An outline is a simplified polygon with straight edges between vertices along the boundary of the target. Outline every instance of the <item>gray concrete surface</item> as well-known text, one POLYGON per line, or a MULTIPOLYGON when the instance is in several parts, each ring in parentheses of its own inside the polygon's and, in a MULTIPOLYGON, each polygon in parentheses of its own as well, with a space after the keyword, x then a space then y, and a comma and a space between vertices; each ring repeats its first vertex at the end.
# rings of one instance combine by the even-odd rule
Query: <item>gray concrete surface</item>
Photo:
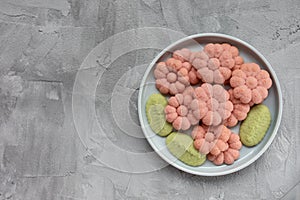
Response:
MULTIPOLYGON (((293 200, 300 199, 300 136, 299 132, 300 124, 299 103, 300 93, 300 0, 273 1, 247 0, 206 1, 136 0, 129 1, 111 0, 0 0, 0 199, 39 199, 43 200, 62 199, 134 199, 198 199, 215 200, 284 199, 293 200), (96 46, 111 36, 124 31, 144 27, 163 27, 188 35, 205 32, 218 32, 235 36, 250 43, 265 55, 272 65, 281 83, 284 101, 283 119, 278 134, 269 149, 255 163, 236 173, 219 177, 206 177, 196 176, 182 172, 171 166, 159 167, 166 164, 155 154, 148 155, 149 162, 140 163, 142 158, 132 159, 116 152, 106 155, 105 148, 111 149, 104 143, 105 139, 93 132, 94 123, 84 118, 78 120, 88 135, 81 135, 74 123, 72 101, 72 95, 80 95, 83 104, 94 99, 85 93, 73 94, 73 88, 77 74, 83 72, 95 76, 102 75, 100 81, 92 84, 97 84, 96 97, 91 107, 76 107, 83 113, 88 114, 90 109, 95 111, 102 130, 111 143, 126 152, 142 154, 153 151, 144 138, 138 138, 142 132, 138 126, 137 105, 137 88, 146 67, 160 49, 138 49, 138 45, 134 40, 127 43, 137 44, 132 50, 112 61, 111 65, 103 67, 103 63, 98 66, 85 69, 79 69, 83 61, 96 46), (128 98, 126 103, 120 95, 121 108, 129 113, 131 120, 119 121, 114 120, 114 113, 111 107, 113 100, 113 91, 128 98), (86 144, 84 137, 88 137, 95 142, 86 144), (140 173, 128 170, 137 168, 140 173)), ((177 37, 166 40, 149 40, 150 34, 148 40, 158 45, 166 46, 177 37)), ((110 58, 121 45, 110 45, 110 50, 102 54, 110 58)), ((89 89, 89 79, 79 84, 89 89)))

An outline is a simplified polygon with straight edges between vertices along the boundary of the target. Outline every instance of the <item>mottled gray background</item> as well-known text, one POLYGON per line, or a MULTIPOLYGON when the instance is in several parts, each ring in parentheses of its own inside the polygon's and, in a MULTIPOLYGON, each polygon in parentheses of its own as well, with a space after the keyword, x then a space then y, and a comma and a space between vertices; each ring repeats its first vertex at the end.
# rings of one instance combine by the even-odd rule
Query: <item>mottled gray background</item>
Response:
MULTIPOLYGON (((299 111, 300 105, 300 0, 275 1, 247 0, 206 1, 136 0, 128 1, 114 0, 0 0, 0 199, 50 199, 132 199, 205 199, 210 200, 289 199, 293 200, 300 199, 300 157, 299 111), (74 126, 72 111, 72 95, 75 78, 84 59, 94 47, 112 35, 131 29, 155 26, 168 28, 188 35, 205 32, 218 32, 235 36, 249 43, 262 52, 272 65, 281 83, 284 99, 283 118, 278 134, 269 149, 252 165, 234 174, 218 177, 206 177, 196 176, 182 172, 171 166, 145 173, 138 174, 121 172, 105 165, 95 158, 89 149, 101 148, 101 141, 92 147, 84 146, 74 126)), ((90 70, 96 75, 100 70, 103 75, 97 86, 95 106, 98 119, 112 143, 127 151, 136 152, 152 152, 151 148, 146 141, 123 133, 126 128, 130 131, 132 126, 122 128, 113 121, 111 106, 111 95, 117 81, 121 79, 126 80, 126 87, 134 84, 132 90, 140 81, 146 65, 136 70, 135 66, 146 64, 158 53, 160 49, 141 49, 129 52, 115 60, 110 67, 90 70)), ((133 121, 138 124, 137 110, 137 92, 132 91, 129 102, 123 105, 130 111, 133 121)), ((141 129, 135 128, 133 134, 141 134, 141 129)), ((158 156, 152 159, 162 162, 158 156)), ((112 156, 111 160, 123 159, 112 156)), ((170 41, 163 41, 168 45, 170 41)), ((139 164, 138 158, 135 164, 139 164)))

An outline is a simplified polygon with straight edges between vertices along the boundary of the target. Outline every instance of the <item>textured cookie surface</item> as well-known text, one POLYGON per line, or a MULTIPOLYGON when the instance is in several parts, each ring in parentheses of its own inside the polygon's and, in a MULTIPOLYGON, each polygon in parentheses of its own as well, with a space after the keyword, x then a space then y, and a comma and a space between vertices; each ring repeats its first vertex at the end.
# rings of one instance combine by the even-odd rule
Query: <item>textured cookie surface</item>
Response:
POLYGON ((164 109, 167 104, 167 100, 166 99, 163 95, 159 94, 152 94, 148 99, 146 103, 146 114, 148 122, 149 123, 152 130, 156 133, 161 136, 167 136, 172 130, 173 129, 171 124, 167 122, 166 121, 165 116, 164 109))
POLYGON ((249 147, 254 146, 261 142, 265 135, 270 125, 271 121, 271 115, 270 111, 268 107, 262 104, 253 107, 248 114, 247 118, 242 122, 240 129, 240 137, 241 141, 244 145, 249 146, 249 147))
POLYGON ((169 151, 177 158, 184 163, 191 166, 198 166, 202 165, 205 161, 206 159, 206 155, 203 155, 199 153, 199 151, 194 148, 193 144, 193 140, 189 135, 181 133, 173 132, 166 138, 166 144, 169 151))

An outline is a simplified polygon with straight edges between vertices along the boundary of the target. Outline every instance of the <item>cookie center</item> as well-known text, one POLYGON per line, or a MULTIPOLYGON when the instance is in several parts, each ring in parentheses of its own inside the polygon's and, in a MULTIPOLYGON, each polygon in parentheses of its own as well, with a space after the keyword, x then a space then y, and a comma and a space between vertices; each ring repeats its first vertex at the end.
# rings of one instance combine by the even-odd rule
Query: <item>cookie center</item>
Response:
POLYGON ((177 75, 174 73, 172 72, 168 74, 167 77, 168 82, 173 83, 177 80, 177 75))
POLYGON ((188 112, 188 110, 186 106, 182 105, 178 107, 177 110, 178 115, 182 116, 186 116, 188 112))
POLYGON ((208 62, 208 68, 212 70, 215 70, 219 68, 220 67, 220 63, 218 59, 216 58, 211 58, 208 62))
POLYGON ((257 87, 257 79, 253 77, 248 77, 246 80, 246 85, 251 89, 253 89, 257 87))

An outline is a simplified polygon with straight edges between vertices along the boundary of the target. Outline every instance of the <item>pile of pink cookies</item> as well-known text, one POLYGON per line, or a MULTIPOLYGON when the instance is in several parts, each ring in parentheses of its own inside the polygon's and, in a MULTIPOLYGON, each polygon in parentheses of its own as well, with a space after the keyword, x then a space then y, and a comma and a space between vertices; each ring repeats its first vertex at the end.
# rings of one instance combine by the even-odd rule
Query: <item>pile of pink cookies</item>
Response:
POLYGON ((174 129, 184 131, 193 127, 194 146, 203 154, 208 154, 208 159, 218 165, 223 163, 230 164, 239 157, 238 151, 241 147, 239 136, 233 133, 226 127, 233 127, 246 118, 251 106, 262 103, 268 95, 268 90, 272 85, 272 81, 268 72, 255 63, 244 63, 244 59, 240 56, 238 48, 229 44, 210 43, 204 46, 203 51, 193 52, 185 48, 174 52, 171 58, 157 64, 154 71, 154 76, 156 80, 156 87, 162 94, 169 95, 168 104, 165 109, 166 120, 171 123, 174 129), (220 137, 225 130, 226 136, 220 137), (197 134, 201 128, 201 135, 197 134))

